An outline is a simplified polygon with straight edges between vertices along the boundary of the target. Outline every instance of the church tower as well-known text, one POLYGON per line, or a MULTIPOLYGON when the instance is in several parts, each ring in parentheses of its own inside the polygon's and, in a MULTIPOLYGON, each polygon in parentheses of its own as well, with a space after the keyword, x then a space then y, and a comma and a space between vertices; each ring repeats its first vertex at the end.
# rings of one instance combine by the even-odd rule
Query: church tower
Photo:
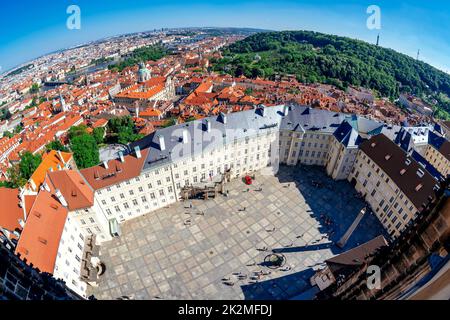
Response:
POLYGON ((65 102, 65 101, 61 93, 59 95, 59 99, 61 104, 61 108, 62 112, 67 112, 69 109, 65 102))

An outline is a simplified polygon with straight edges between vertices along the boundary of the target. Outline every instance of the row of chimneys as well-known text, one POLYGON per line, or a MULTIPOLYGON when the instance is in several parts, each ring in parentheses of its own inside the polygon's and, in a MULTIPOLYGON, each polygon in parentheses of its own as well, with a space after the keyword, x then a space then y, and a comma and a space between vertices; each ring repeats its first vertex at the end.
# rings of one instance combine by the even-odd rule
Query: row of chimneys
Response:
MULTIPOLYGON (((160 149, 161 151, 165 151, 166 147, 165 144, 165 140, 164 136, 160 135, 157 136, 160 149)), ((208 134, 211 130, 211 121, 207 119, 205 119, 205 121, 203 125, 205 130, 208 134)), ((183 131, 182 138, 182 143, 187 144, 189 140, 188 137, 188 132, 185 128, 183 131)), ((228 124, 227 123, 227 116, 222 112, 221 111, 220 116, 221 120, 224 125, 228 124)), ((262 106, 258 107, 259 112, 264 118, 265 114, 265 108, 262 104, 262 106)), ((284 116, 287 116, 289 113, 289 106, 286 105, 283 112, 284 116)))
MULTIPOLYGON (((136 158, 140 159, 142 156, 141 151, 139 146, 136 146, 134 149, 136 157, 136 158)), ((117 154, 119 154, 119 158, 122 163, 125 163, 124 153, 121 151, 117 154)), ((103 165, 105 169, 109 169, 108 161, 103 161, 103 165)))

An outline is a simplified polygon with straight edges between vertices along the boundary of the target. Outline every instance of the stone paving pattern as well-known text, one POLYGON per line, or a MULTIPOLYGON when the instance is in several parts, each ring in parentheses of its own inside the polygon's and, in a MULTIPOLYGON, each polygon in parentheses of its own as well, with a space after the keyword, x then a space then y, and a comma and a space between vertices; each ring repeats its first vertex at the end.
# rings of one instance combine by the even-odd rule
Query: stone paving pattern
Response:
POLYGON ((383 228, 373 214, 365 216, 342 251, 334 245, 345 232, 365 203, 354 198, 354 190, 347 181, 336 182, 327 177, 323 169, 311 167, 282 167, 277 176, 265 176, 257 174, 253 185, 248 187, 239 178, 228 184, 229 196, 206 201, 198 200, 173 204, 169 207, 148 214, 123 224, 121 237, 103 244, 101 248, 101 260, 105 263, 107 270, 100 280, 98 287, 87 289, 98 299, 116 299, 124 295, 138 300, 145 299, 287 299, 310 289, 309 278, 326 259, 363 243, 383 233, 383 228), (284 253, 291 271, 274 271, 253 284, 249 278, 239 281, 234 273, 241 273, 249 277, 259 270, 270 271, 265 267, 260 265, 271 250, 284 253), (332 226, 325 226, 321 214, 330 217, 333 222, 332 226), (324 187, 318 188, 311 184, 312 179, 321 182, 324 187), (230 278, 234 286, 223 284, 222 278, 230 278), (188 227, 184 224, 189 218, 192 222, 188 227), (267 252, 257 250, 265 247, 269 248, 267 252))

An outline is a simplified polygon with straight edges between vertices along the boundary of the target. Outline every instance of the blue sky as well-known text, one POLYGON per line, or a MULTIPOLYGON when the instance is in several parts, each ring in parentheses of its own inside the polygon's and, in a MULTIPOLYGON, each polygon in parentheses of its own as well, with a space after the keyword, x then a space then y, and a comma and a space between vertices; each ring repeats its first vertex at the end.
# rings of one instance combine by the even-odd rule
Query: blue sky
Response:
POLYGON ((247 0, 236 1, 208 0, 122 0, 42 0, 38 1, 24 0, 3 0, 0 9, 0 72, 49 52, 109 36, 164 27, 208 26, 227 27, 251 27, 278 30, 310 30, 347 36, 375 43, 378 31, 381 35, 381 45, 415 57, 420 47, 422 60, 450 73, 450 3, 446 0, 425 1, 421 0, 400 1, 374 0, 367 1, 345 0, 290 0, 265 1, 247 0), (77 4, 81 9, 81 30, 70 30, 66 28, 67 6, 77 4), (366 26, 367 15, 366 10, 369 5, 378 5, 381 10, 381 30, 369 30, 366 26))

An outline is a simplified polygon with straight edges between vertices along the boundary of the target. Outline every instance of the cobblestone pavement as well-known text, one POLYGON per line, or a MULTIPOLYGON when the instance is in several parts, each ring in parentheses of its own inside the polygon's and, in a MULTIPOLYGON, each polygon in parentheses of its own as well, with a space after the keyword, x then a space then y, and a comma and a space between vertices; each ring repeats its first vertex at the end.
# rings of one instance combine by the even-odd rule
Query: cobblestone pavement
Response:
POLYGON ((248 188, 239 178, 228 184, 229 196, 206 201, 197 200, 177 203, 165 208, 125 223, 122 227, 123 236, 101 245, 101 259, 106 265, 107 270, 101 279, 98 287, 88 289, 98 299, 115 299, 122 296, 129 296, 135 299, 287 299, 310 289, 309 278, 324 260, 367 241, 382 233, 382 227, 373 214, 365 216, 343 250, 338 249, 334 244, 347 230, 365 203, 353 198, 354 190, 347 181, 336 182, 327 177, 322 168, 282 167, 278 176, 264 176, 256 174, 255 184, 248 188), (260 265, 271 250, 281 252, 292 269, 288 271, 273 271, 253 284, 250 278, 256 270, 270 271, 267 267, 260 265), (322 215, 332 218, 332 226, 324 226, 322 215), (311 184, 312 179, 321 182, 324 187, 318 188, 311 184), (237 272, 248 277, 243 280, 237 280, 237 272), (233 285, 224 284, 222 278, 230 279, 233 285), (184 225, 187 220, 191 221, 189 226, 184 225), (265 247, 269 251, 259 251, 265 247))

